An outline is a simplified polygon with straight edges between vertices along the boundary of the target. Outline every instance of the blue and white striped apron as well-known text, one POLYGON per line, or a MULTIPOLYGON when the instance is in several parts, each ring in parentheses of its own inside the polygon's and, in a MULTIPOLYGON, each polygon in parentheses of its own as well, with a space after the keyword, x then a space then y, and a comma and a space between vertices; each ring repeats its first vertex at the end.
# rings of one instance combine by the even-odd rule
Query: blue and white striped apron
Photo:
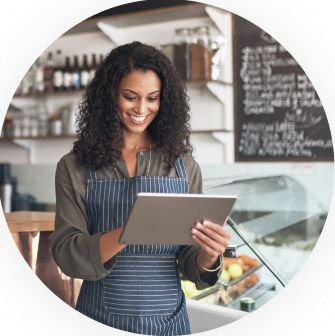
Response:
MULTIPOLYGON (((177 245, 129 245, 117 254, 116 261, 110 274, 104 279, 97 281, 83 281, 76 308, 80 312, 100 322, 115 328, 135 333, 150 335, 181 335, 190 334, 189 323, 186 308, 184 295, 181 289, 178 269, 175 256, 181 247, 177 245)), ((176 193, 188 193, 188 185, 185 167, 182 159, 178 158, 176 162, 177 177, 151 176, 138 176, 130 178, 115 179, 111 178, 98 178, 95 171, 87 171, 87 182, 86 205, 88 212, 90 234, 108 231, 123 226, 137 194, 141 192, 176 193)))

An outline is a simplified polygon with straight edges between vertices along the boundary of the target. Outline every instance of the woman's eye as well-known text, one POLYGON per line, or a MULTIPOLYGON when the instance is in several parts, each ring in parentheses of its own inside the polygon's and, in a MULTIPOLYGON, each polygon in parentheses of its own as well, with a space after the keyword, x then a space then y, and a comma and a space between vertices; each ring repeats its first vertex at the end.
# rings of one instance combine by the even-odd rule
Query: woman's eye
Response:
POLYGON ((136 97, 132 96, 124 96, 126 100, 127 99, 129 101, 135 101, 136 99, 136 97))
POLYGON ((154 101, 158 100, 158 97, 148 97, 148 101, 150 102, 154 102, 154 101))

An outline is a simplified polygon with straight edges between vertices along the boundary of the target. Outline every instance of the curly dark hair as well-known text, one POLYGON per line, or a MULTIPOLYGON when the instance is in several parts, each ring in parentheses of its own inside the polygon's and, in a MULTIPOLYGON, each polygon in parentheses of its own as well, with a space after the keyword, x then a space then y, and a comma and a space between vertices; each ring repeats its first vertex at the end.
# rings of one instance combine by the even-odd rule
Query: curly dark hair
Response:
POLYGON ((117 99, 119 83, 124 76, 135 70, 140 69, 144 71, 151 70, 157 74, 161 81, 160 106, 157 116, 148 128, 148 134, 155 145, 163 151, 166 161, 172 166, 179 155, 193 151, 189 141, 190 131, 189 118, 189 99, 187 95, 185 85, 174 65, 166 55, 154 47, 137 41, 117 47, 110 51, 98 68, 79 105, 79 110, 76 120, 78 139, 74 144, 73 151, 79 164, 83 164, 94 169, 99 169, 106 166, 113 165, 120 158, 123 141, 122 132, 122 126, 117 112, 118 108, 117 99))

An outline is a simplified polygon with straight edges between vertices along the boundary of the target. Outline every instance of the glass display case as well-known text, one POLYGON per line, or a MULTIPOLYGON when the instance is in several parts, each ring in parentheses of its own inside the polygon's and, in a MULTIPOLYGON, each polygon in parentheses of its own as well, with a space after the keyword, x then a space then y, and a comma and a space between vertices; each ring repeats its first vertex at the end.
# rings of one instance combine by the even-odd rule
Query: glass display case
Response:
POLYGON ((237 258, 225 258, 225 264, 220 279, 214 287, 199 291, 184 279, 182 284, 186 297, 205 302, 247 311, 251 311, 258 308, 279 292, 299 270, 312 250, 321 232, 327 216, 327 211, 317 199, 315 195, 308 192, 295 178, 285 175, 254 178, 243 178, 233 179, 221 178, 209 179, 204 181, 204 192, 208 194, 237 195, 237 200, 226 226, 232 233, 231 244, 236 246, 237 258))

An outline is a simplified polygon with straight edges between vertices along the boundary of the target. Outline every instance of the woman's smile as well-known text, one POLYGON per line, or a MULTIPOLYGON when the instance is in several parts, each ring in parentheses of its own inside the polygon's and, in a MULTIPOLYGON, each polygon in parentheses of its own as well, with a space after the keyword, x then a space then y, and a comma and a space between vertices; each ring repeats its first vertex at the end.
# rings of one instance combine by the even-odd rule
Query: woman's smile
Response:
POLYGON ((143 124, 147 118, 150 114, 144 115, 138 116, 140 115, 135 115, 128 113, 128 115, 132 121, 136 124, 143 124))

